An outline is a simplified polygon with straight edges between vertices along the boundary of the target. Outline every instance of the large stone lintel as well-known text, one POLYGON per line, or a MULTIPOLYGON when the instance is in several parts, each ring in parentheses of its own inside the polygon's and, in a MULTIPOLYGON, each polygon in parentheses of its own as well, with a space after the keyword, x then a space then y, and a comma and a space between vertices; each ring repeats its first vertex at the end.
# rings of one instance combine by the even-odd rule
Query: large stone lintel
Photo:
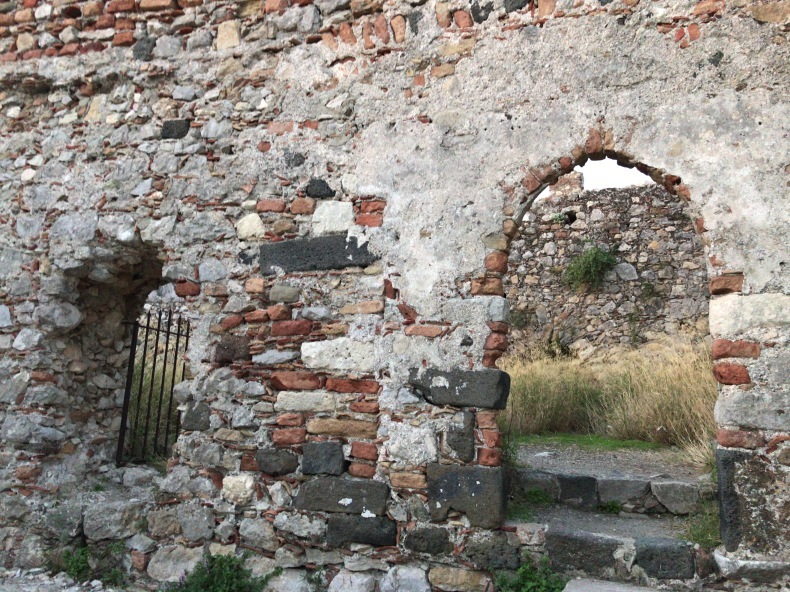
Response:
POLYGON ((296 508, 304 510, 360 514, 368 512, 378 515, 383 515, 389 492, 388 486, 380 482, 368 480, 345 479, 338 477, 325 477, 314 479, 302 484, 294 501, 296 508))
POLYGON ((441 371, 433 369, 428 369, 420 373, 420 369, 415 368, 410 371, 409 383, 427 400, 434 405, 450 405, 460 407, 475 407, 499 409, 505 409, 510 387, 510 378, 508 374, 500 370, 488 369, 476 371, 462 370, 441 371))
POLYGON ((285 273, 299 271, 317 271, 339 269, 355 266, 368 266, 378 258, 368 251, 366 242, 360 245, 357 238, 344 235, 330 235, 313 238, 303 238, 265 244, 260 247, 260 272, 264 275, 273 275, 281 268, 285 273))

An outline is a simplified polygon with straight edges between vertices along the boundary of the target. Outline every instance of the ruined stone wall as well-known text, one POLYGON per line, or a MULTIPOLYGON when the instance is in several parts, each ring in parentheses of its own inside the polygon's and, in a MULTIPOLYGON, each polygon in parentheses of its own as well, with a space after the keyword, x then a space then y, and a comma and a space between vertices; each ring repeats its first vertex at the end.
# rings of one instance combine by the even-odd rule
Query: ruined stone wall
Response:
POLYGON ((589 353, 595 347, 618 345, 632 346, 666 335, 682 335, 691 339, 707 335, 707 310, 708 300, 707 269, 701 240, 685 210, 686 205, 660 186, 646 187, 565 192, 537 201, 526 215, 518 236, 511 246, 505 292, 513 308, 511 315, 512 324, 522 330, 527 343, 551 341, 589 353), (573 260, 592 246, 612 253, 618 263, 604 276, 601 288, 576 290, 567 283, 566 271, 573 260))
POLYGON ((391 587, 412 577, 411 590, 486 587, 486 569, 512 563, 498 528, 503 513, 501 442, 493 414, 505 403, 507 381, 493 366, 507 345, 508 309, 502 281, 524 209, 545 185, 590 157, 614 156, 641 167, 698 217, 711 285, 711 333, 718 341, 720 476, 727 551, 735 558, 788 560, 787 512, 788 278, 786 271, 787 75, 786 3, 663 2, 473 2, 216 2, 156 0, 10 2, 0 3, 0 538, 4 565, 40 566, 53 546, 125 540, 127 565, 140 577, 173 578, 198 560, 204 542, 216 553, 253 548, 259 570, 287 567, 277 589, 305 587, 304 566, 326 565, 337 590, 357 577, 391 587), (168 282, 195 322, 188 358, 192 379, 178 389, 185 427, 164 478, 112 466, 128 337, 119 323, 140 311, 139 295, 168 282))

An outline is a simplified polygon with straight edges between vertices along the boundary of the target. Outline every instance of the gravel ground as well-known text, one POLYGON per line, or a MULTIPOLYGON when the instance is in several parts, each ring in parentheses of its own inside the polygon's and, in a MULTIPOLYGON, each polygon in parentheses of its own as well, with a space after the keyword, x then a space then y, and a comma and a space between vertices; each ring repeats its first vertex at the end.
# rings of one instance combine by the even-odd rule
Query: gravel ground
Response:
POLYGON ((114 588, 106 588, 101 581, 95 580, 91 582, 77 583, 63 572, 55 575, 48 573, 42 568, 27 570, 6 570, 0 569, 0 592, 123 592, 114 588))

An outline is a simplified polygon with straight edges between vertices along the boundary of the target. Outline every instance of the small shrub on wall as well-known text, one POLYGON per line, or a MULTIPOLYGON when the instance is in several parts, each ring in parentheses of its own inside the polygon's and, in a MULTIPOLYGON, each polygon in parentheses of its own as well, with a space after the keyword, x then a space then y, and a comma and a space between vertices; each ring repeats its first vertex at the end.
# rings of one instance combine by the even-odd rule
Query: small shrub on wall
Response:
POLYGON ((577 290, 587 287, 591 289, 597 289, 601 287, 605 276, 617 263, 615 258, 610 251, 593 246, 571 260, 563 275, 563 280, 577 290))

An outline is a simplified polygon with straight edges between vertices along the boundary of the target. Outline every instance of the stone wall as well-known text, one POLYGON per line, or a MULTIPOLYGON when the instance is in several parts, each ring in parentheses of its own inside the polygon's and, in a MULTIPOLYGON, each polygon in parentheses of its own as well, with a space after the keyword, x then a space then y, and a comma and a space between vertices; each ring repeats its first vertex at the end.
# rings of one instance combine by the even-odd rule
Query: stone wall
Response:
POLYGON ((691 338, 707 335, 707 310, 708 300, 707 271, 701 238, 695 231, 693 222, 685 212, 686 205, 661 187, 653 186, 593 191, 557 192, 536 202, 525 217, 518 237, 512 242, 505 291, 513 307, 511 318, 513 325, 523 330, 526 342, 554 341, 587 353, 600 346, 635 345, 665 335, 683 334, 691 338), (592 245, 613 254, 618 262, 606 275, 600 289, 572 289, 564 275, 572 260, 592 245))
POLYGON ((639 167, 686 205, 702 236, 711 284, 710 324, 718 354, 721 489, 728 559, 788 560, 787 507, 788 298, 785 136, 787 81, 786 4, 696 2, 473 2, 216 2, 157 0, 50 2, 0 2, 0 536, 4 565, 39 566, 57 546, 125 540, 124 560, 138 578, 171 579, 198 560, 204 543, 214 553, 253 549, 255 569, 286 568, 278 589, 305 587, 305 568, 325 564, 335 588, 394 577, 414 578, 412 589, 484 588, 499 547, 503 500, 500 438, 494 416, 507 397, 507 378, 494 367, 508 341, 508 305, 503 293, 511 243, 525 209, 544 186, 591 157, 612 156, 639 167), (120 322, 135 317, 146 293, 167 283, 195 323, 187 359, 193 379, 177 390, 185 427, 164 477, 112 466, 129 338, 120 322))

